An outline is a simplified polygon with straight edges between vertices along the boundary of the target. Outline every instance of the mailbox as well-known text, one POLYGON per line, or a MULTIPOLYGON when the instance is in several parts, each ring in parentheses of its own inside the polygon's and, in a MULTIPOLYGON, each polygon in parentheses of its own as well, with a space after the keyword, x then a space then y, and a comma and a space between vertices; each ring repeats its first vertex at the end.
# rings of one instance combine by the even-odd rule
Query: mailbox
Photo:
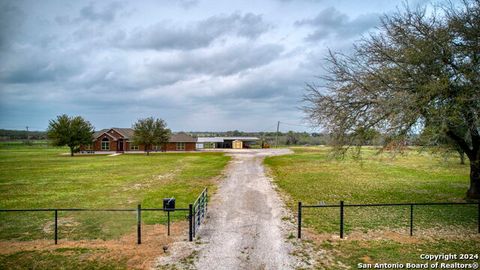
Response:
POLYGON ((170 210, 168 211, 173 211, 175 207, 175 198, 164 198, 163 201, 163 209, 170 210))

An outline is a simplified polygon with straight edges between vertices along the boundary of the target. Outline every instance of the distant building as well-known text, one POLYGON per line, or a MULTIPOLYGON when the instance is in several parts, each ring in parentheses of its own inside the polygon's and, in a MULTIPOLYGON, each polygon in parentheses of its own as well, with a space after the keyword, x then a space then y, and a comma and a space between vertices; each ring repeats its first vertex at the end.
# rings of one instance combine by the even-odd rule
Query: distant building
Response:
MULTIPOLYGON (((80 147, 80 151, 113 151, 117 152, 140 151, 145 151, 145 145, 135 145, 133 141, 134 130, 130 128, 111 128, 109 129, 103 129, 94 133, 94 138, 91 145, 83 145, 80 147)), ((185 133, 177 133, 170 136, 168 143, 161 145, 152 145, 150 151, 195 151, 197 139, 185 133)))
POLYGON ((196 147, 200 149, 205 148, 231 148, 235 149, 250 148, 254 145, 257 144, 260 139, 256 137, 198 137, 196 147))

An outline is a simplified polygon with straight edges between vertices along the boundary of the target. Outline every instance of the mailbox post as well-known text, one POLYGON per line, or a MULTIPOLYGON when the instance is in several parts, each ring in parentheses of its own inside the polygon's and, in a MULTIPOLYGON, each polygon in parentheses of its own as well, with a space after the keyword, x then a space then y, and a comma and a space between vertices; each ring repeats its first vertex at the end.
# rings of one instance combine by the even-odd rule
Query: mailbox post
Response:
POLYGON ((173 198, 164 198, 163 201, 163 208, 167 213, 167 235, 170 236, 170 212, 175 210, 175 198, 171 197, 173 198))

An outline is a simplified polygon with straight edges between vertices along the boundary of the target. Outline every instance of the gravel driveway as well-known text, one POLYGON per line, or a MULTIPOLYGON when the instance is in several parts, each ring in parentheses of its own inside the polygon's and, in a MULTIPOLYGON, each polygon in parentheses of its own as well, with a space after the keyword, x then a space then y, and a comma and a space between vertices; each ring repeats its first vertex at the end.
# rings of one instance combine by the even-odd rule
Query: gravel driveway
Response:
POLYGON ((286 212, 278 195, 271 184, 270 179, 266 177, 262 161, 265 156, 288 154, 291 150, 285 149, 264 149, 260 150, 232 150, 227 153, 233 157, 228 169, 227 176, 220 186, 218 191, 213 198, 209 206, 208 214, 209 218, 200 230, 199 237, 201 243, 195 263, 195 268, 200 269, 294 269, 295 259, 289 254, 292 247, 286 242, 285 229, 287 225, 283 223, 282 218, 286 212))

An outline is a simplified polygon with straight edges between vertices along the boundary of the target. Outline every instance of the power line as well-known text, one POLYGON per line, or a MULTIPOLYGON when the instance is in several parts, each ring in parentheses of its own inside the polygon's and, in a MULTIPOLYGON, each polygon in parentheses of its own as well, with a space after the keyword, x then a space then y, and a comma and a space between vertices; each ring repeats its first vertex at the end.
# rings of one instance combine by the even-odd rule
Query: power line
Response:
POLYGON ((295 126, 306 127, 312 129, 316 128, 311 126, 300 124, 296 124, 283 122, 279 122, 286 125, 295 126))
POLYGON ((265 131, 262 132, 272 132, 269 130, 275 129, 277 125, 276 123, 275 125, 271 125, 264 128, 265 131))

